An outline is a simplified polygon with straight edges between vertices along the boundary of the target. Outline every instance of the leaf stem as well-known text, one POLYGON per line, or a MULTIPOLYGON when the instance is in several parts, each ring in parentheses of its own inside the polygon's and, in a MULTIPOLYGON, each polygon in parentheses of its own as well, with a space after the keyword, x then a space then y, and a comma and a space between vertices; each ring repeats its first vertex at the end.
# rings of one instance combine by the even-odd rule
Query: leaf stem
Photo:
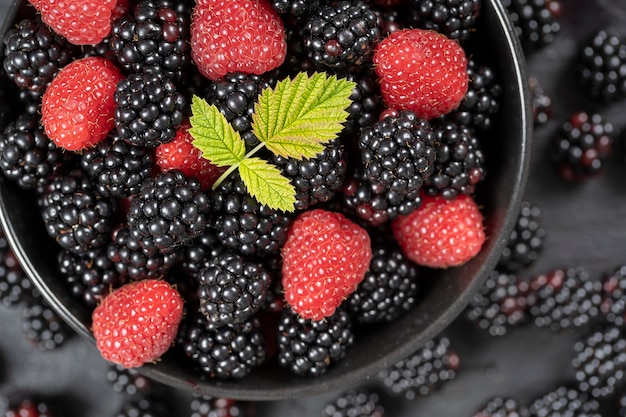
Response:
POLYGON ((265 143, 261 141, 256 147, 251 150, 246 154, 244 156, 238 163, 232 165, 216 180, 212 186, 212 190, 214 190, 232 173, 239 167, 240 162, 247 159, 255 154, 260 150, 265 147, 265 143))

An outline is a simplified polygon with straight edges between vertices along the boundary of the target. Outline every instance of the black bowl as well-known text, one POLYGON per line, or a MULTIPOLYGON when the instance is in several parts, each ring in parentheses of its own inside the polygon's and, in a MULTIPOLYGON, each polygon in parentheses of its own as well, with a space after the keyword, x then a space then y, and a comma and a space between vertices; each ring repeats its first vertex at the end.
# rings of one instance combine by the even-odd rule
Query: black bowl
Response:
MULTIPOLYGON (((481 137, 487 161, 487 177, 479 186, 476 198, 485 217, 487 241, 479 254, 464 266, 431 272, 422 285, 419 302, 409 313, 390 324, 367 329, 367 334, 357 334, 346 359, 333 365, 325 375, 317 378, 295 376, 272 360, 241 380, 223 381, 200 378, 175 349, 168 352, 160 362, 138 368, 141 373, 163 383, 179 388, 213 396, 247 400, 273 400, 306 396, 347 388, 365 380, 409 355, 443 330, 460 314, 496 264, 516 221, 527 177, 530 152, 532 121, 523 53, 508 16, 499 0, 483 0, 481 16, 469 50, 494 69, 504 90, 500 114, 489 134, 481 137)), ((90 331, 91 311, 72 295, 57 272, 55 244, 46 233, 34 197, 2 177, 0 181, 0 220, 9 241, 24 269, 42 295, 65 321, 78 333, 93 342, 94 338, 90 331)), ((0 33, 4 33, 24 2, 14 1, 4 19, 0 33)))

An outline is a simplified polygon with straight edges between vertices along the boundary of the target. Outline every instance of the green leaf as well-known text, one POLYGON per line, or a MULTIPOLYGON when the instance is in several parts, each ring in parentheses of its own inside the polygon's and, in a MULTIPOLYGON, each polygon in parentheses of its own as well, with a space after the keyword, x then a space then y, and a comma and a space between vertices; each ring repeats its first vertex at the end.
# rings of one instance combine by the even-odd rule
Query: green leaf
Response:
POLYGON ((288 178, 284 177, 279 169, 266 161, 259 158, 247 158, 240 163, 239 168, 239 174, 248 191, 258 202, 271 208, 289 212, 294 211, 295 207, 295 189, 288 178))
POLYGON ((300 73, 292 80, 288 78, 280 82, 272 89, 265 89, 260 95, 253 114, 252 131, 265 146, 276 155, 298 159, 314 157, 324 149, 314 145, 326 143, 336 137, 343 128, 343 123, 347 120, 348 114, 346 110, 351 103, 350 96, 356 84, 345 79, 339 79, 335 76, 328 77, 325 73, 316 73, 309 77, 306 73, 300 73))
POLYGON ((216 106, 210 105, 203 99, 193 95, 191 107, 192 115, 190 118, 191 128, 188 130, 194 139, 192 144, 202 152, 202 156, 210 161, 214 164, 221 167, 226 166, 235 165, 239 163, 244 159, 246 150, 244 141, 229 123, 216 106))

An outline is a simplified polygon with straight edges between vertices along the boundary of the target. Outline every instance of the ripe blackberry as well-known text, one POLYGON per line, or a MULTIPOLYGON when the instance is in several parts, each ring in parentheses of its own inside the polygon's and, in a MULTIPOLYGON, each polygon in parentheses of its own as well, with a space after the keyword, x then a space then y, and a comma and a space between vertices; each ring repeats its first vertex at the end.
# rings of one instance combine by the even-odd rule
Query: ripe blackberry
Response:
POLYGON ((541 209, 527 201, 523 201, 513 230, 498 262, 496 269, 510 273, 515 273, 520 271, 529 266, 536 261, 542 250, 546 235, 546 231, 541 225, 541 209))
POLYGON ((517 35, 525 49, 529 51, 533 49, 537 49, 551 43, 560 30, 559 18, 561 14, 561 0, 503 0, 503 4, 508 12, 517 35))
POLYGON ((426 194, 432 196, 440 196, 447 200, 451 200, 462 194, 473 195, 477 184, 485 177, 485 157, 479 139, 472 129, 454 122, 445 120, 440 123, 432 124, 436 137, 435 145, 436 157, 432 175, 424 180, 423 189, 426 194))
POLYGON ((495 118, 500 109, 503 93, 503 89, 494 70, 489 65, 477 62, 475 59, 469 57, 467 69, 469 80, 467 92, 458 107, 441 118, 454 121, 459 124, 473 128, 479 131, 485 131, 492 128, 495 118))
POLYGON ((571 113, 569 120, 562 125, 558 133, 554 136, 548 149, 550 159, 561 178, 568 181, 583 182, 590 178, 601 174, 604 168, 604 164, 612 153, 615 140, 613 125, 597 113, 590 114, 583 111, 571 113))
POLYGON ((549 327, 552 331, 583 326, 599 315, 602 298, 602 285, 600 281, 591 280, 587 271, 579 266, 570 268, 555 269, 545 274, 541 274, 532 278, 530 282, 530 290, 536 298, 536 302, 529 308, 529 313, 537 327, 549 327))
POLYGON ((544 91, 537 78, 531 76, 528 81, 530 90, 533 117, 533 121, 536 126, 543 124, 553 117, 553 113, 554 111, 551 97, 544 91))
POLYGON ((194 395, 190 404, 190 407, 192 412, 190 417, 250 417, 256 415, 256 410, 255 403, 225 398, 215 398, 207 396, 194 395))
POLYGON ((483 405, 480 410, 474 413, 473 417, 529 417, 529 411, 526 406, 518 403, 518 401, 512 398, 496 396, 492 398, 483 405))
POLYGON ((434 30, 443 34, 452 39, 456 39, 461 43, 465 43, 475 29, 475 24, 477 19, 480 14, 481 4, 481 0, 409 0, 407 3, 407 23, 412 27, 434 30))
POLYGON ((245 186, 238 176, 231 176, 223 182, 210 194, 212 221, 211 227, 216 233, 219 240, 223 246, 237 251, 244 255, 264 255, 277 253, 285 242, 287 233, 292 221, 293 215, 272 209, 257 202, 255 198, 249 195, 245 186))
POLYGON ((300 210, 305 210, 314 204, 329 202, 342 187, 346 176, 347 163, 344 157, 344 148, 338 138, 326 144, 322 153, 313 158, 300 160, 278 156, 272 156, 272 162, 282 170, 284 175, 289 178, 296 191, 296 198, 295 209, 300 210))
POLYGON ((320 7, 328 2, 327 0, 271 0, 272 7, 281 15, 290 15, 296 17, 306 17, 314 14, 318 14, 320 7))
POLYGON ((600 309, 604 319, 610 323, 621 327, 626 321, 626 265, 620 265, 605 273, 602 279, 603 290, 602 301, 600 309))
POLYGON ((111 242, 107 245, 107 257, 114 264, 116 271, 120 274, 120 278, 124 280, 127 279, 134 281, 151 278, 161 278, 175 265, 178 260, 180 255, 178 251, 166 252, 151 251, 144 249, 137 239, 132 234, 129 228, 125 224, 115 228, 112 234, 111 242))
POLYGON ((381 403, 380 396, 375 392, 371 391, 366 388, 360 388, 358 389, 351 389, 343 393, 337 398, 331 402, 327 403, 322 410, 321 417, 384 417, 385 413, 384 408, 381 403))
POLYGON ((358 143, 365 175, 372 184, 382 186, 399 201, 421 189, 424 183, 433 173, 436 155, 436 137, 429 122, 419 118, 412 112, 407 110, 401 110, 395 115, 386 117, 361 131, 358 143))
POLYGON ((478 292, 472 297, 465 311, 465 316, 470 322, 475 323, 478 327, 488 331, 491 336, 504 336, 512 327, 523 325, 529 321, 528 310, 535 300, 529 295, 530 289, 528 282, 516 276, 494 270, 490 273, 478 292))
POLYGON ((215 105, 244 140, 250 148, 258 144, 258 140, 251 130, 252 116, 257 99, 262 90, 271 86, 269 82, 259 75, 235 72, 227 74, 225 77, 210 83, 206 97, 208 102, 215 105))
POLYGON ((409 400, 419 397, 426 396, 438 389, 446 382, 455 378, 459 365, 459 358, 450 348, 450 340, 446 337, 440 336, 430 340, 422 347, 405 359, 401 360, 391 367, 379 372, 377 377, 391 396, 403 396, 409 400))
MULTIPOLYGON (((30 90, 26 89, 22 89, 15 94, 18 98, 18 102, 20 105, 19 109, 22 109, 24 113, 27 113, 33 115, 40 115, 40 110, 43 93, 41 92, 34 92, 30 90)), ((9 101, 11 102, 15 109, 15 104, 13 101, 9 101)))
POLYGON ((42 351, 46 351, 53 350, 64 344, 69 337, 74 334, 71 329, 48 304, 42 297, 35 297, 22 308, 21 327, 23 334, 28 341, 42 351))
POLYGON ((42 215, 48 234, 64 249, 70 250, 78 254, 84 254, 90 250, 102 247, 107 244, 113 228, 117 205, 115 201, 109 198, 98 195, 82 169, 73 169, 67 175, 55 177, 47 187, 41 197, 42 215))
POLYGON ((116 105, 115 116, 115 126, 117 130, 117 139, 124 140, 133 145, 154 148, 163 143, 167 143, 173 140, 177 130, 183 122, 186 101, 183 94, 178 91, 176 85, 161 72, 156 70, 152 70, 147 72, 131 74, 119 82, 114 96, 116 105))
MULTIPOLYGON (((5 412, 4 417, 54 417, 58 415, 49 403, 49 399, 45 398, 41 398, 38 396, 26 394, 28 396, 23 396, 20 394, 15 394, 21 398, 9 398, 6 405, 6 411, 1 406, 0 408, 5 412)), ((2 401, 0 399, 0 405, 2 405, 2 401)))
POLYGON ((227 324, 241 323, 247 320, 260 309, 265 300, 272 277, 260 263, 247 260, 235 252, 228 251, 208 261, 205 267, 198 272, 197 278, 199 282, 198 296, 202 313, 207 317, 208 322, 217 327, 227 324))
POLYGON ((113 22, 110 37, 110 45, 123 69, 129 72, 139 73, 155 68, 163 72, 169 78, 175 81, 180 80, 191 61, 190 32, 189 34, 190 21, 188 13, 178 10, 177 2, 166 0, 141 0, 134 7, 132 15, 126 15, 113 22))
POLYGON ((560 385, 541 397, 531 402, 529 406, 530 416, 533 417, 601 417, 599 410, 600 406, 597 400, 591 398, 585 393, 579 391, 573 387, 565 385, 560 385))
POLYGON ((585 91, 593 98, 605 102, 617 101, 626 97, 626 43, 617 36, 604 30, 600 30, 594 34, 580 46, 579 57, 577 68, 578 76, 585 91))
POLYGON ((575 377, 580 391, 587 393, 592 397, 598 399, 608 398, 623 385, 623 379, 626 369, 626 338, 620 326, 609 325, 594 329, 584 335, 574 344, 574 353, 571 363, 575 373, 575 377))
POLYGON ((32 283, 25 273, 8 243, 4 233, 0 228, 0 303, 6 306, 14 306, 28 301, 37 294, 32 283))
POLYGON ((347 305, 355 321, 362 324, 385 322, 390 322, 410 309, 415 303, 418 286, 417 282, 418 274, 418 267, 407 259, 399 248, 391 243, 373 245, 370 266, 364 278, 353 293, 347 298, 347 305))
POLYGON ((240 379, 265 361, 266 356, 264 336, 260 328, 260 322, 254 317, 247 321, 241 323, 216 327, 209 323, 203 314, 197 314, 184 324, 179 331, 179 344, 182 348, 186 356, 194 362, 201 372, 211 378, 226 379, 240 379))
POLYGON ((315 66, 320 70, 341 73, 357 72, 370 64, 375 47, 382 38, 376 13, 362 0, 348 1, 344 0, 327 5, 316 13, 312 14, 306 22, 304 40, 306 49, 315 66))
POLYGON ((155 178, 147 180, 142 184, 139 193, 135 195, 131 201, 127 216, 128 224, 131 233, 144 249, 150 252, 159 251, 166 253, 175 251, 182 245, 188 244, 195 238, 203 234, 207 225, 208 220, 209 198, 201 189, 199 181, 187 177, 178 170, 172 170, 167 172, 158 174, 155 178))
POLYGON ((8 124, 0 135, 0 166, 5 176, 18 184, 21 188, 30 189, 46 185, 50 180, 60 169, 66 159, 62 150, 55 145, 45 134, 38 116, 26 113, 22 113, 13 121, 8 124))
POLYGON ((139 397, 129 397, 125 398, 116 414, 113 415, 116 417, 164 417, 169 416, 171 412, 163 401, 157 399, 153 396, 143 396, 139 397))
POLYGON ((354 338, 350 316, 345 309, 339 308, 330 316, 319 322, 301 318, 290 308, 284 308, 278 326, 278 361, 281 366, 287 368, 292 372, 298 375, 305 375, 315 377, 325 374, 330 366, 345 358, 347 349, 353 344, 354 338))
POLYGON ((113 263, 107 256, 106 248, 99 248, 90 251, 85 254, 77 254, 67 250, 60 251, 57 259, 59 270, 63 277, 65 282, 70 286, 72 294, 83 301, 87 306, 94 307, 99 304, 103 297, 107 295, 111 290, 117 288, 125 283, 126 279, 117 272, 113 263))
POLYGON ((377 121, 382 110, 382 102, 380 90, 376 78, 367 73, 349 74, 345 78, 356 83, 356 85, 350 97, 351 103, 347 110, 349 114, 343 132, 347 134, 358 134, 362 128, 370 126, 377 121))
POLYGON ((144 395, 150 393, 153 388, 153 381, 137 372, 135 369, 127 368, 117 364, 110 363, 107 368, 106 377, 107 380, 115 392, 125 394, 129 396, 144 395))
POLYGON ((58 72, 62 68, 71 62, 73 58, 72 46, 62 37, 56 34, 38 18, 20 20, 15 27, 9 27, 3 38, 4 50, 4 57, 3 66, 7 76, 21 89, 27 89, 35 92, 42 93, 58 72))
POLYGON ((204 234, 197 238, 192 242, 184 247, 181 254, 180 264, 184 272, 189 275, 195 277, 200 270, 206 267, 208 263, 213 259, 227 250, 220 244, 215 231, 211 229, 207 229, 204 234))
POLYGON ((122 197, 129 197, 137 193, 142 182, 151 177, 155 163, 153 153, 145 147, 132 145, 122 140, 117 140, 113 137, 109 137, 94 146, 83 151, 81 158, 81 165, 92 180, 99 193, 104 196, 122 197))

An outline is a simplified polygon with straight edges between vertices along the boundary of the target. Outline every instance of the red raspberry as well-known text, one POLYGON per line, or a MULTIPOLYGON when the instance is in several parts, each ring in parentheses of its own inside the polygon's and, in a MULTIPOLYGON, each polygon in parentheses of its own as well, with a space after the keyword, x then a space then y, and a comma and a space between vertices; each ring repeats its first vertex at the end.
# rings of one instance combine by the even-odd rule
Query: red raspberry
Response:
POLYGON ((333 314, 335 310, 347 296, 353 292, 364 277, 372 257, 370 238, 367 232, 341 214, 320 209, 315 209, 301 214, 295 219, 288 233, 287 239, 282 250, 282 282, 284 289, 285 298, 295 312, 305 319, 320 320, 333 314))
POLYGON ((175 138, 170 142, 159 145, 156 149, 156 163, 162 172, 164 172, 174 169, 180 170, 186 175, 197 179, 201 184, 202 189, 208 190, 226 169, 218 167, 202 156, 201 151, 192 144, 193 138, 189 132, 190 125, 187 120, 182 125, 177 132, 175 138))
POLYGON ((434 268, 443 268, 460 265, 471 259, 480 251, 485 239, 483 224, 483 217, 477 205, 469 195, 462 195, 452 200, 446 200, 438 196, 434 197, 424 196, 421 207, 407 216, 398 216, 392 223, 392 230, 395 237, 407 257, 417 264, 434 268))
POLYGON ((147 279, 129 283, 115 290, 105 297, 100 305, 95 308, 92 315, 92 330, 100 353, 107 360, 128 368, 137 367, 157 359, 167 351, 174 341, 183 313, 183 300, 180 294, 165 281, 153 279, 147 279))
POLYGON ((271 5, 265 0, 200 0, 195 5, 191 27, 191 39, 192 57, 201 73, 210 79, 216 80, 231 72, 242 72, 248 74, 261 74, 276 68, 282 64, 286 55, 286 42, 283 22, 271 5))
POLYGON ((47 136, 58 146, 71 151, 77 151, 94 145, 107 136, 114 126, 114 118, 115 106, 114 95, 117 84, 123 77, 121 71, 109 60, 99 57, 88 57, 74 61, 59 71, 46 90, 42 99, 42 122, 47 136))
POLYGON ((375 71, 379 79, 383 99, 387 106, 400 110, 405 109, 411 110, 423 119, 431 119, 446 114, 458 106, 464 98, 468 87, 467 60, 464 50, 458 43, 435 31, 418 29, 406 29, 392 33, 377 45, 373 58, 375 71))
MULTIPOLYGON (((112 19, 120 13, 117 0, 29 0, 32 5, 40 12, 42 21, 48 25, 57 33, 63 36, 70 42, 77 45, 94 45, 100 43, 110 32, 112 19)), ((122 0, 122 10, 127 1, 122 0)))

